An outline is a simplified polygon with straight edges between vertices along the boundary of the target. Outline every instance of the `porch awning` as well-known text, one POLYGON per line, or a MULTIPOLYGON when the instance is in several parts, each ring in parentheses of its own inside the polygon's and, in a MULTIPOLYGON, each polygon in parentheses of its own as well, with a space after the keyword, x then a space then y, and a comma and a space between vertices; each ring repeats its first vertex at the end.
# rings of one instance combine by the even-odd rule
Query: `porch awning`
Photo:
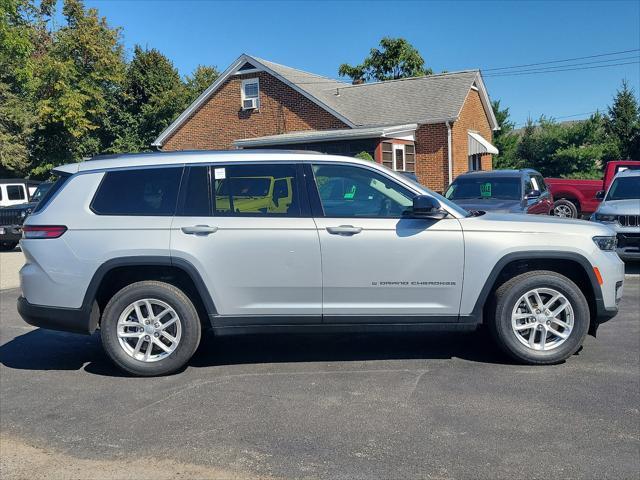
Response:
POLYGON ((481 154, 498 154, 499 150, 493 145, 488 141, 482 137, 479 133, 468 131, 468 155, 481 154))

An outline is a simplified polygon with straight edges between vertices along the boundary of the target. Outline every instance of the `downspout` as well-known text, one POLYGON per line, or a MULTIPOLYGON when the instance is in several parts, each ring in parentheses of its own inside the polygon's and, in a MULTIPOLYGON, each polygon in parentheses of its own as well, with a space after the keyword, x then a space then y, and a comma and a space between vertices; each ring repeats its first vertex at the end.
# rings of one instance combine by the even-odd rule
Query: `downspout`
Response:
POLYGON ((452 132, 450 120, 446 122, 447 130, 447 145, 448 167, 448 184, 450 185, 452 183, 453 177, 452 179, 453 174, 452 157, 452 132))

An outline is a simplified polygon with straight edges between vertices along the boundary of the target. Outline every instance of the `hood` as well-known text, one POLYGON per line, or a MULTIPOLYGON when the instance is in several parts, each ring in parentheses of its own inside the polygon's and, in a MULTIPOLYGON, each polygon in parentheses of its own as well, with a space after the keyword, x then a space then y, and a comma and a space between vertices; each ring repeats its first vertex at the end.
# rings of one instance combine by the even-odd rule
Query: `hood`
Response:
POLYGON ((523 206, 519 200, 489 199, 460 199, 453 202, 467 210, 480 210, 490 212, 508 213, 512 212, 516 213, 523 212, 523 206))
POLYGON ((602 202, 596 212, 602 214, 623 215, 640 215, 640 199, 629 199, 627 200, 614 200, 602 202))
POLYGON ((602 224, 583 220, 543 215, 486 213, 485 215, 460 219, 464 230, 476 230, 502 232, 541 233, 563 233, 596 236, 612 236, 616 233, 610 228, 602 224))
POLYGON ((17 210, 19 211, 33 209, 37 204, 37 202, 28 202, 30 203, 25 203, 13 205, 8 206, 0 207, 0 209, 5 210, 17 210))

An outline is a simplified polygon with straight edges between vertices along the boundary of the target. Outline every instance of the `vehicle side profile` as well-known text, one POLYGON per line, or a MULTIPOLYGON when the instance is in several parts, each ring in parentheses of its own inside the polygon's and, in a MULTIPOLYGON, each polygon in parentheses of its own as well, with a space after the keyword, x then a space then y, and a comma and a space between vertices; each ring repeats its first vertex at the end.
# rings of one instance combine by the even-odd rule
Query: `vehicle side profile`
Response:
POLYGON ((137 375, 163 375, 182 369, 198 347, 203 329, 212 329, 215 335, 251 333, 470 330, 487 324, 500 348, 519 361, 536 365, 561 362, 577 351, 588 332, 616 314, 623 289, 624 265, 615 252, 615 234, 607 227, 590 222, 541 216, 470 213, 403 176, 373 162, 330 155, 272 150, 221 152, 162 152, 102 158, 56 168, 58 179, 25 222, 21 244, 27 261, 20 272, 22 295, 17 302, 20 315, 31 325, 87 334, 100 330, 102 343, 108 355, 120 368, 137 375), (248 197, 264 203, 258 209, 248 197))
POLYGON ((520 170, 508 170, 474 171, 459 175, 445 191, 445 197, 465 209, 498 213, 540 214, 549 215, 553 207, 553 198, 547 187, 541 174, 533 169, 522 169, 520 170))

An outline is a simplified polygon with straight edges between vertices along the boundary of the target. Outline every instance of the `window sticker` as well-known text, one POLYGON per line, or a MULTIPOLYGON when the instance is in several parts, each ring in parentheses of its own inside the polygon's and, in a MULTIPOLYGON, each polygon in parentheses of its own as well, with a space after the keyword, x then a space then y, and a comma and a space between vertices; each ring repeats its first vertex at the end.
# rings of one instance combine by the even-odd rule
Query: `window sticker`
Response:
POLYGON ((489 182, 480 185, 480 189, 481 197, 491 197, 492 195, 492 184, 489 182))
POLYGON ((344 196, 342 197, 345 199, 349 199, 349 200, 353 199, 355 195, 357 190, 357 186, 355 185, 353 185, 349 191, 345 192, 344 196))
POLYGON ((224 168, 215 168, 214 171, 214 179, 217 180, 221 180, 226 178, 226 169, 224 168))

